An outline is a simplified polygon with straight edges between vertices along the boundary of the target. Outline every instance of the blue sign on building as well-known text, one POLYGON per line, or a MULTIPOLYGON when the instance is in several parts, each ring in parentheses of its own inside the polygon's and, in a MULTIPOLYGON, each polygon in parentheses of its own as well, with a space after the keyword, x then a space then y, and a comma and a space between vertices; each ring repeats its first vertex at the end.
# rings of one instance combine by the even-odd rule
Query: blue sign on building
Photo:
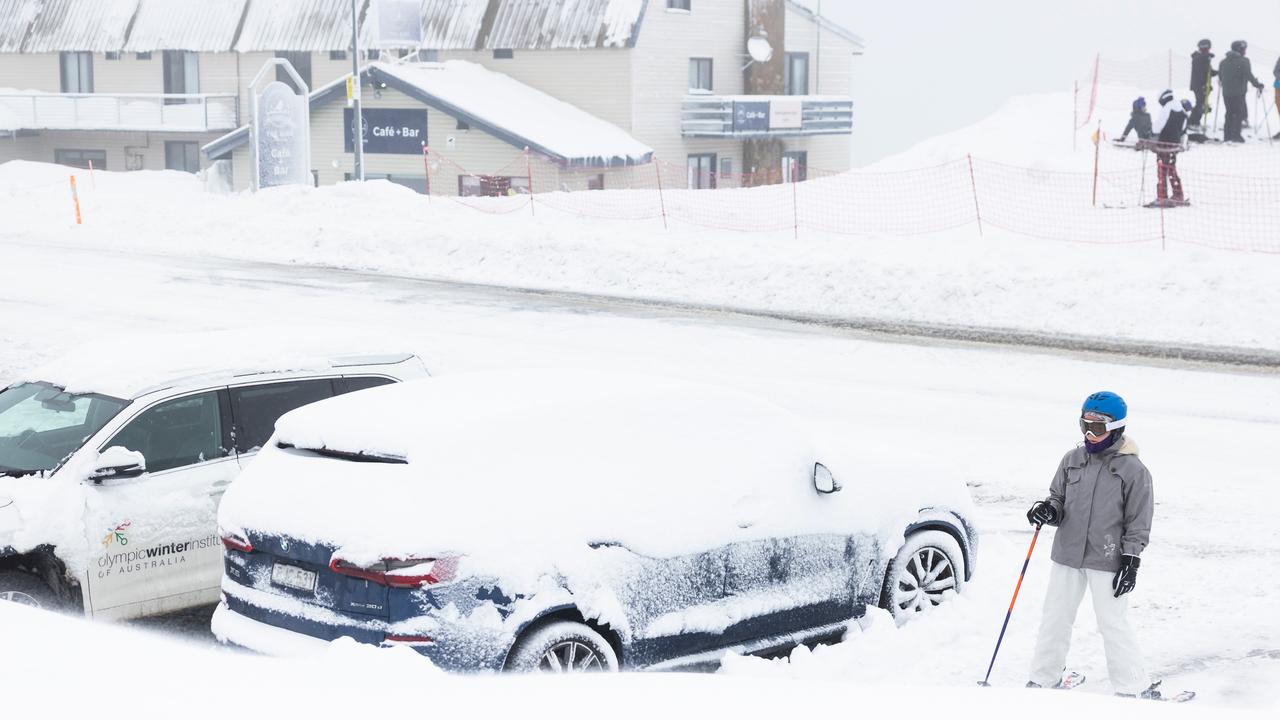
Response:
MULTIPOLYGON (((421 154, 423 147, 427 142, 427 109, 366 109, 362 109, 364 143, 362 148, 366 154, 421 154)), ((346 152, 354 152, 353 134, 354 120, 353 109, 347 107, 344 111, 344 148, 346 152)))
POLYGON ((770 128, 770 106, 768 101, 733 101, 733 132, 767 132, 770 128))

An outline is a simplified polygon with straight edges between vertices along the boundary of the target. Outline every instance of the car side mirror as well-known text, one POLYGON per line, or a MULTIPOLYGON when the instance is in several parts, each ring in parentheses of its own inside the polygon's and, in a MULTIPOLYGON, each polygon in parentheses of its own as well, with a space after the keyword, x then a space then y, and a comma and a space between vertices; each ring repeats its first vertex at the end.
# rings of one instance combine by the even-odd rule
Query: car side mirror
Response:
POLYGON ((815 463, 813 471, 813 482, 815 490, 821 494, 830 494, 841 491, 842 487, 838 484, 830 470, 826 466, 821 463, 815 463))
POLYGON ((99 455, 89 478, 94 484, 99 484, 109 479, 122 479, 138 477, 146 473, 146 464, 144 456, 138 452, 132 451, 120 446, 113 446, 102 451, 99 455))

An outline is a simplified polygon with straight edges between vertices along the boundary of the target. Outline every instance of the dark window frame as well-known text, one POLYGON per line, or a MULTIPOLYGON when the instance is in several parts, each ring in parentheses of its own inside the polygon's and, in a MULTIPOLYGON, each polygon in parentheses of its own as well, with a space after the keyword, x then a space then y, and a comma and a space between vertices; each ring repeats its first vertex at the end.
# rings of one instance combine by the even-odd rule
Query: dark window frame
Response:
POLYGON ((135 60, 142 61, 148 61, 152 59, 152 51, 143 51, 135 53, 135 60))
MULTIPOLYGON (((278 51, 274 54, 275 58, 288 60, 306 85, 309 91, 315 88, 312 83, 312 53, 308 51, 278 51)), ((282 66, 276 66, 276 80, 284 83, 298 92, 302 89, 294 87, 293 79, 282 66)))
POLYGON ((784 81, 784 95, 808 95, 810 84, 810 52, 785 52, 784 81), (804 82, 802 88, 796 89, 795 66, 795 61, 803 61, 804 73, 804 82))
POLYGON ((691 162, 696 159, 698 163, 697 175, 688 177, 688 189, 715 189, 717 185, 716 169, 717 165, 717 153, 691 153, 687 156, 686 165, 688 175, 691 168, 691 162), (709 169, 704 172, 702 168, 704 164, 709 169))
POLYGON ((344 61, 348 59, 347 50, 329 50, 329 61, 344 61))
POLYGON ((165 157, 165 169, 194 173, 199 172, 200 168, 199 149, 199 143, 195 141, 164 141, 165 157), (174 152, 181 150, 181 163, 174 163, 174 152), (194 159, 194 167, 191 166, 194 159))
POLYGON ((803 151, 784 151, 782 155, 782 174, 783 182, 804 182, 807 178, 808 165, 807 160, 808 153, 806 149, 803 151), (791 168, 791 160, 796 160, 794 177, 791 168))
POLYGON ((514 53, 513 49, 505 48, 500 49, 494 49, 492 55, 493 59, 497 60, 500 59, 514 59, 514 53))
POLYGON ((55 148, 54 153, 54 164, 87 169, 89 160, 94 160, 94 170, 106 170, 107 166, 105 149, 101 150, 93 149, 55 148), (94 157, 86 157, 90 155, 94 157))
POLYGON ((689 57, 689 81, 688 90, 709 93, 714 92, 714 59, 707 57, 689 57), (705 81, 705 87, 701 84, 705 81))
POLYGON ((102 445, 102 449, 120 445, 136 452, 142 452, 147 463, 147 472, 151 473, 182 469, 211 462, 221 461, 234 456, 234 451, 231 444, 231 416, 229 399, 225 387, 201 390, 161 400, 149 406, 130 419, 114 432, 109 440, 102 445), (217 448, 214 456, 180 464, 168 464, 159 467, 155 458, 146 457, 146 453, 139 449, 121 445, 120 436, 152 413, 171 405, 197 398, 202 396, 215 396, 217 448))
POLYGON ((68 94, 92 94, 94 90, 93 52, 74 52, 60 52, 59 57, 60 92, 68 94), (70 62, 75 62, 75 87, 71 88, 71 74, 68 67, 70 62))
POLYGON ((528 176, 509 176, 466 174, 458 174, 458 197, 503 197, 509 195, 511 190, 515 190, 515 194, 529 194, 530 182, 528 176), (500 192, 505 187, 509 192, 500 192))
POLYGON ((692 0, 667 0, 666 5, 666 10, 674 10, 688 12, 692 12, 692 0))

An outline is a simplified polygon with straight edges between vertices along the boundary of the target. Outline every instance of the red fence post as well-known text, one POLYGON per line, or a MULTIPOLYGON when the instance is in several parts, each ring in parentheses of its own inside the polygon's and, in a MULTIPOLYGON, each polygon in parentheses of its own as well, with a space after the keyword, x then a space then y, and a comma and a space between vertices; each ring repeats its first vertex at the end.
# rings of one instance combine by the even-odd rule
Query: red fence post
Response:
POLYGON ((527 146, 524 149, 529 188, 529 193, 530 197, 529 201, 531 212, 531 216, 535 216, 536 214, 534 206, 534 191, 533 178, 531 168, 530 152, 527 146))
POLYGON ((657 178, 657 187, 660 203, 660 207, 664 228, 664 230, 668 228, 667 216, 665 208, 665 202, 663 194, 662 179, 659 159, 654 156, 653 161, 657 178))
POLYGON ((971 154, 967 154, 967 157, 971 182, 971 187, 975 208, 975 214, 979 231, 980 237, 984 236, 976 186, 976 180, 974 170, 973 162, 971 154))

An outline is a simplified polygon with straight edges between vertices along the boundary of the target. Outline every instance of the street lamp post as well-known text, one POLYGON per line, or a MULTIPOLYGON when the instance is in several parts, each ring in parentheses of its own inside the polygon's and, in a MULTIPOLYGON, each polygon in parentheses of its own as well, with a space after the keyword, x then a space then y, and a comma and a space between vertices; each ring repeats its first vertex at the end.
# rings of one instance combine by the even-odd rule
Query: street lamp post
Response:
POLYGON ((352 83, 353 130, 354 167, 353 178, 358 181, 364 181, 363 138, 363 121, 361 109, 361 84, 359 72, 358 17, 357 0, 351 0, 352 39, 351 41, 353 74, 352 83))

